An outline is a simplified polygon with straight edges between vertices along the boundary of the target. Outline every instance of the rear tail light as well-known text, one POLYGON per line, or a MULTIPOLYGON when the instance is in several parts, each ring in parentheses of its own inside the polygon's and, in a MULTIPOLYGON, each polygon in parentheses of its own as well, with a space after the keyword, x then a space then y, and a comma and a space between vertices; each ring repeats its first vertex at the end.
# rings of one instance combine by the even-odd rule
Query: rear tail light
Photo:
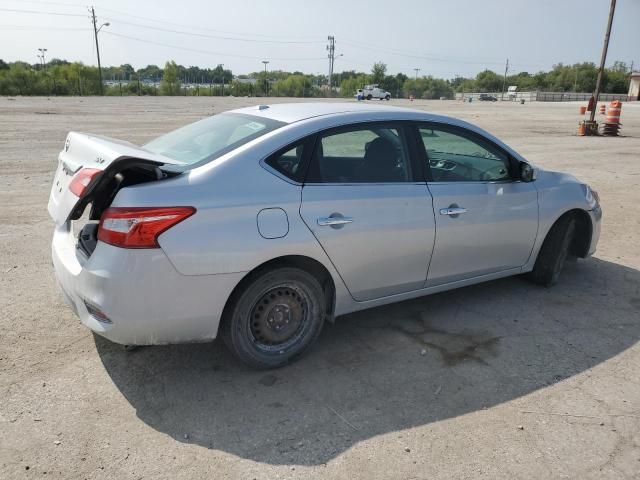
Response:
POLYGON ((98 231, 98 240, 122 248, 159 248, 157 239, 159 235, 195 213, 195 207, 165 207, 119 208, 115 207, 105 210, 101 218, 98 231))
POLYGON ((99 169, 87 168, 83 168, 76 174, 72 180, 69 185, 69 190, 74 194, 79 197, 83 196, 92 180, 99 174, 103 171, 99 169))

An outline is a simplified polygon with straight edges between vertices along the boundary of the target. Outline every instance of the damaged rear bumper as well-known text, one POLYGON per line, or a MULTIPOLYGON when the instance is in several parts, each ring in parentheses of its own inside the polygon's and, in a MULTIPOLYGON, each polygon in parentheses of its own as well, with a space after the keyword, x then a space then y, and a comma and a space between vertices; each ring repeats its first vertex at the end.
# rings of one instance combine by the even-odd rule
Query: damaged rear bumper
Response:
POLYGON ((116 343, 132 345, 146 345, 206 341, 215 339, 224 306, 233 289, 245 273, 188 276, 178 273, 161 249, 123 249, 99 242, 89 259, 76 249, 76 242, 68 223, 56 228, 52 243, 52 257, 56 278, 67 300, 83 324, 98 334, 116 343))

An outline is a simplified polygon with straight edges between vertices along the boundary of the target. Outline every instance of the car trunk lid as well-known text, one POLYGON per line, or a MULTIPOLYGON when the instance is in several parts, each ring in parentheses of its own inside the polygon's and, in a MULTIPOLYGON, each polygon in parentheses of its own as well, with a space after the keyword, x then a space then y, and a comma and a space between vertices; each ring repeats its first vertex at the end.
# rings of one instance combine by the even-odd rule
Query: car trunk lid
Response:
POLYGON ((105 137, 75 132, 71 132, 67 136, 63 150, 59 153, 58 166, 53 182, 48 205, 49 213, 57 225, 62 225, 71 219, 78 218, 88 203, 107 187, 113 189, 113 181, 117 174, 125 169, 136 167, 156 168, 166 164, 180 165, 182 163, 150 152, 130 143, 105 137))

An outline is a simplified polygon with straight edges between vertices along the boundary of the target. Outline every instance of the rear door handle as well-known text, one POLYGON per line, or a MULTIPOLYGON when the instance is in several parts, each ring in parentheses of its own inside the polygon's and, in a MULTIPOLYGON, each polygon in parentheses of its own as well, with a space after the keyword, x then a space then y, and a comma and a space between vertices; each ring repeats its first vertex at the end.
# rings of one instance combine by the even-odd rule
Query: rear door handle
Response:
POLYGON ((350 217, 336 216, 332 216, 328 217, 321 217, 317 219, 317 224, 320 226, 338 226, 353 223, 354 219, 350 217))
POLYGON ((448 208, 444 208, 440 209, 440 214, 442 215, 455 216, 468 212, 466 208, 458 207, 450 207, 448 208))

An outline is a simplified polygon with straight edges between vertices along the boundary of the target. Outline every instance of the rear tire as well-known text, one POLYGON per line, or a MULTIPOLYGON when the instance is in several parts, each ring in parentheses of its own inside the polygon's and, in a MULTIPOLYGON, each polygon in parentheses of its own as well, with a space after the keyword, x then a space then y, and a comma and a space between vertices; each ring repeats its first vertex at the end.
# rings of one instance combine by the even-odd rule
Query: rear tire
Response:
POLYGON ((572 216, 568 215, 559 219, 552 227, 548 233, 538 254, 533 270, 527 274, 528 279, 537 284, 542 286, 549 287, 557 283, 563 267, 569 253, 570 246, 574 236, 575 228, 575 220, 572 216))
POLYGON ((281 367, 299 356, 311 346, 320 334, 325 318, 325 303, 323 290, 316 277, 299 268, 283 267, 257 274, 234 298, 223 321, 221 335, 229 350, 244 363, 252 367, 265 369, 281 367))

